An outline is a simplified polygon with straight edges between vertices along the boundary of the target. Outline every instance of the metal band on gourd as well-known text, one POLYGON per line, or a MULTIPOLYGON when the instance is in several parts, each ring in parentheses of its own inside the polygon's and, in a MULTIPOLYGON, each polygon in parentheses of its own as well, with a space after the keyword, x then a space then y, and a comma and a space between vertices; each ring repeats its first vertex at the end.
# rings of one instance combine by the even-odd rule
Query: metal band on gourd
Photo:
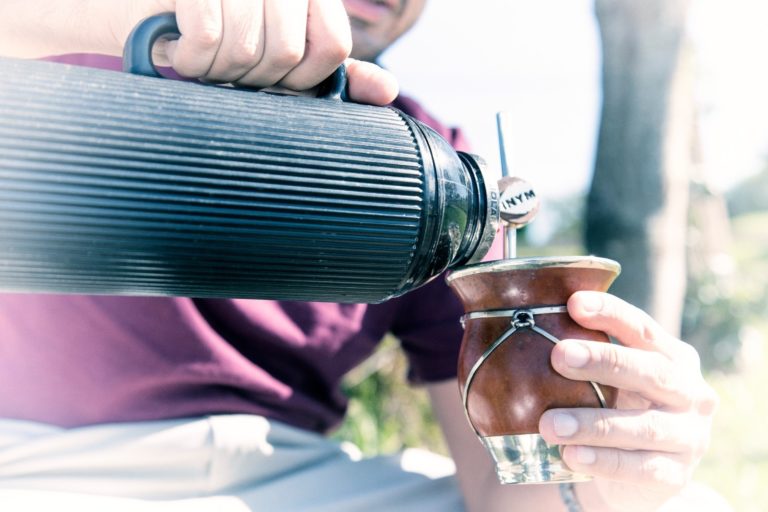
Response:
MULTIPOLYGON (((549 314, 567 314, 567 308, 564 304, 559 306, 548 306, 524 309, 479 311, 468 313, 461 318, 461 323, 464 328, 466 320, 494 318, 511 318, 511 327, 507 330, 490 345, 478 359, 471 369, 467 377, 462 393, 464 411, 470 424, 477 434, 481 435, 473 423, 468 411, 468 400, 470 387, 477 372, 488 359, 494 351, 517 332, 524 329, 528 329, 538 334, 554 344, 560 343, 559 339, 544 329, 536 325, 535 319, 536 315, 549 314)), ((601 407, 607 408, 606 400, 599 386, 595 382, 589 381, 596 394, 601 407)))

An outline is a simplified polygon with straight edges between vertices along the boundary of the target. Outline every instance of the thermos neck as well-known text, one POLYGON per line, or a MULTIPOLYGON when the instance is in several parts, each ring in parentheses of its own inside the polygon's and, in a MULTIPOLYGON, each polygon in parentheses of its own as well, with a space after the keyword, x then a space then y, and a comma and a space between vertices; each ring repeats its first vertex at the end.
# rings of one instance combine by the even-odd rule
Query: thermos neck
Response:
POLYGON ((455 151, 446 140, 430 128, 419 122, 404 116, 412 131, 421 156, 424 173, 424 196, 421 234, 409 280, 419 284, 449 268, 481 261, 487 253, 493 242, 499 223, 498 191, 495 180, 489 177, 485 162, 479 156, 455 151))
POLYGON ((467 173, 472 179, 473 189, 471 196, 474 200, 473 231, 467 238, 468 244, 464 259, 454 261, 449 267, 464 265, 480 262, 487 254, 493 244, 500 225, 499 194, 496 180, 491 177, 485 160, 480 156, 463 152, 458 152, 467 173))

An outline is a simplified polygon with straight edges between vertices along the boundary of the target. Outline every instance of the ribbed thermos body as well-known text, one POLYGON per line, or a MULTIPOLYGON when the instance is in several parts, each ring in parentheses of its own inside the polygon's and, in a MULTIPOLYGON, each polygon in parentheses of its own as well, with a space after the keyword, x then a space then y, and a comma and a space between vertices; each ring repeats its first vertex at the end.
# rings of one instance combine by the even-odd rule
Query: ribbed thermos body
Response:
MULTIPOLYGON (((428 278, 420 269, 438 246, 445 205, 433 204, 445 188, 437 177, 433 158, 420 145, 417 125, 396 110, 323 99, 275 95, 46 63, 2 59, 0 63, 0 289, 6 291, 226 297, 375 302, 400 293, 428 278)), ((471 221, 460 229, 472 230, 471 221)))

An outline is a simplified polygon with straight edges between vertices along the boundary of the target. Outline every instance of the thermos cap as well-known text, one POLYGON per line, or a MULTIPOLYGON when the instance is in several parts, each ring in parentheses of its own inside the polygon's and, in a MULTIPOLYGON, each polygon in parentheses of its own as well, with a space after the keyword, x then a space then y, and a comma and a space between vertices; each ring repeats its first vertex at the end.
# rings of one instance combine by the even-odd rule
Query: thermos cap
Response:
POLYGON ((474 171, 473 173, 478 181, 478 188, 483 196, 484 201, 483 210, 481 214, 484 218, 477 236, 478 241, 470 256, 462 264, 470 264, 478 263, 483 260, 493 244, 498 232, 500 219, 499 188, 496 181, 490 177, 487 164, 483 158, 474 154, 459 152, 460 157, 465 165, 474 171))

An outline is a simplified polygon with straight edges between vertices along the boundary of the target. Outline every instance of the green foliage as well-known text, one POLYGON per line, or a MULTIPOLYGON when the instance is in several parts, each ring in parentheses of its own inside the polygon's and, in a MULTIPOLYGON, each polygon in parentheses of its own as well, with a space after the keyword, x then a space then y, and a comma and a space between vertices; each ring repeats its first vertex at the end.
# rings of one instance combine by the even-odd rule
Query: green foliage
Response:
POLYGON ((556 228, 553 233, 548 245, 556 247, 564 245, 577 246, 581 246, 583 237, 584 227, 584 220, 586 217, 586 197, 582 194, 577 194, 559 199, 548 206, 556 218, 556 228))
POLYGON ((727 195, 728 209, 731 215, 735 217, 750 213, 768 210, 768 166, 762 172, 746 180, 732 189, 727 195))
MULTIPOLYGON (((708 375, 708 380, 720 397, 720 405, 714 421, 711 446, 693 477, 719 491, 730 503, 736 512, 763 512, 768 509, 768 458, 768 438, 765 434, 765 420, 768 416, 768 402, 763 398, 768 385, 768 351, 763 350, 757 340, 756 351, 750 355, 750 366, 737 373, 714 372, 708 375)), ((758 336, 768 340, 768 323, 762 322, 756 326, 758 336)))
POLYGON ((542 206, 542 210, 534 223, 523 229, 518 241, 524 245, 519 248, 521 253, 525 252, 534 255, 577 255, 584 254, 582 243, 586 203, 586 198, 581 193, 560 198, 555 201, 548 202, 542 206), (528 236, 528 231, 533 227, 547 231, 543 236, 537 236, 535 241, 537 246, 530 249, 524 246, 532 237, 528 236), (564 246, 568 247, 570 252, 560 252, 564 246))
POLYGON ((350 441, 357 445, 366 456, 396 452, 408 447, 419 447, 443 454, 447 453, 439 426, 434 420, 426 391, 409 385, 406 380, 407 362, 396 339, 388 336, 368 361, 348 374, 342 386, 350 401, 348 414, 345 421, 333 435, 336 439, 350 441))
POLYGON ((750 325, 768 316, 768 230, 764 229, 768 222, 768 211, 747 214, 732 220, 733 238, 732 261, 721 266, 730 267, 729 272, 708 267, 690 276, 683 320, 683 338, 694 345, 699 352, 705 369, 734 369, 737 363, 744 332, 750 325))

